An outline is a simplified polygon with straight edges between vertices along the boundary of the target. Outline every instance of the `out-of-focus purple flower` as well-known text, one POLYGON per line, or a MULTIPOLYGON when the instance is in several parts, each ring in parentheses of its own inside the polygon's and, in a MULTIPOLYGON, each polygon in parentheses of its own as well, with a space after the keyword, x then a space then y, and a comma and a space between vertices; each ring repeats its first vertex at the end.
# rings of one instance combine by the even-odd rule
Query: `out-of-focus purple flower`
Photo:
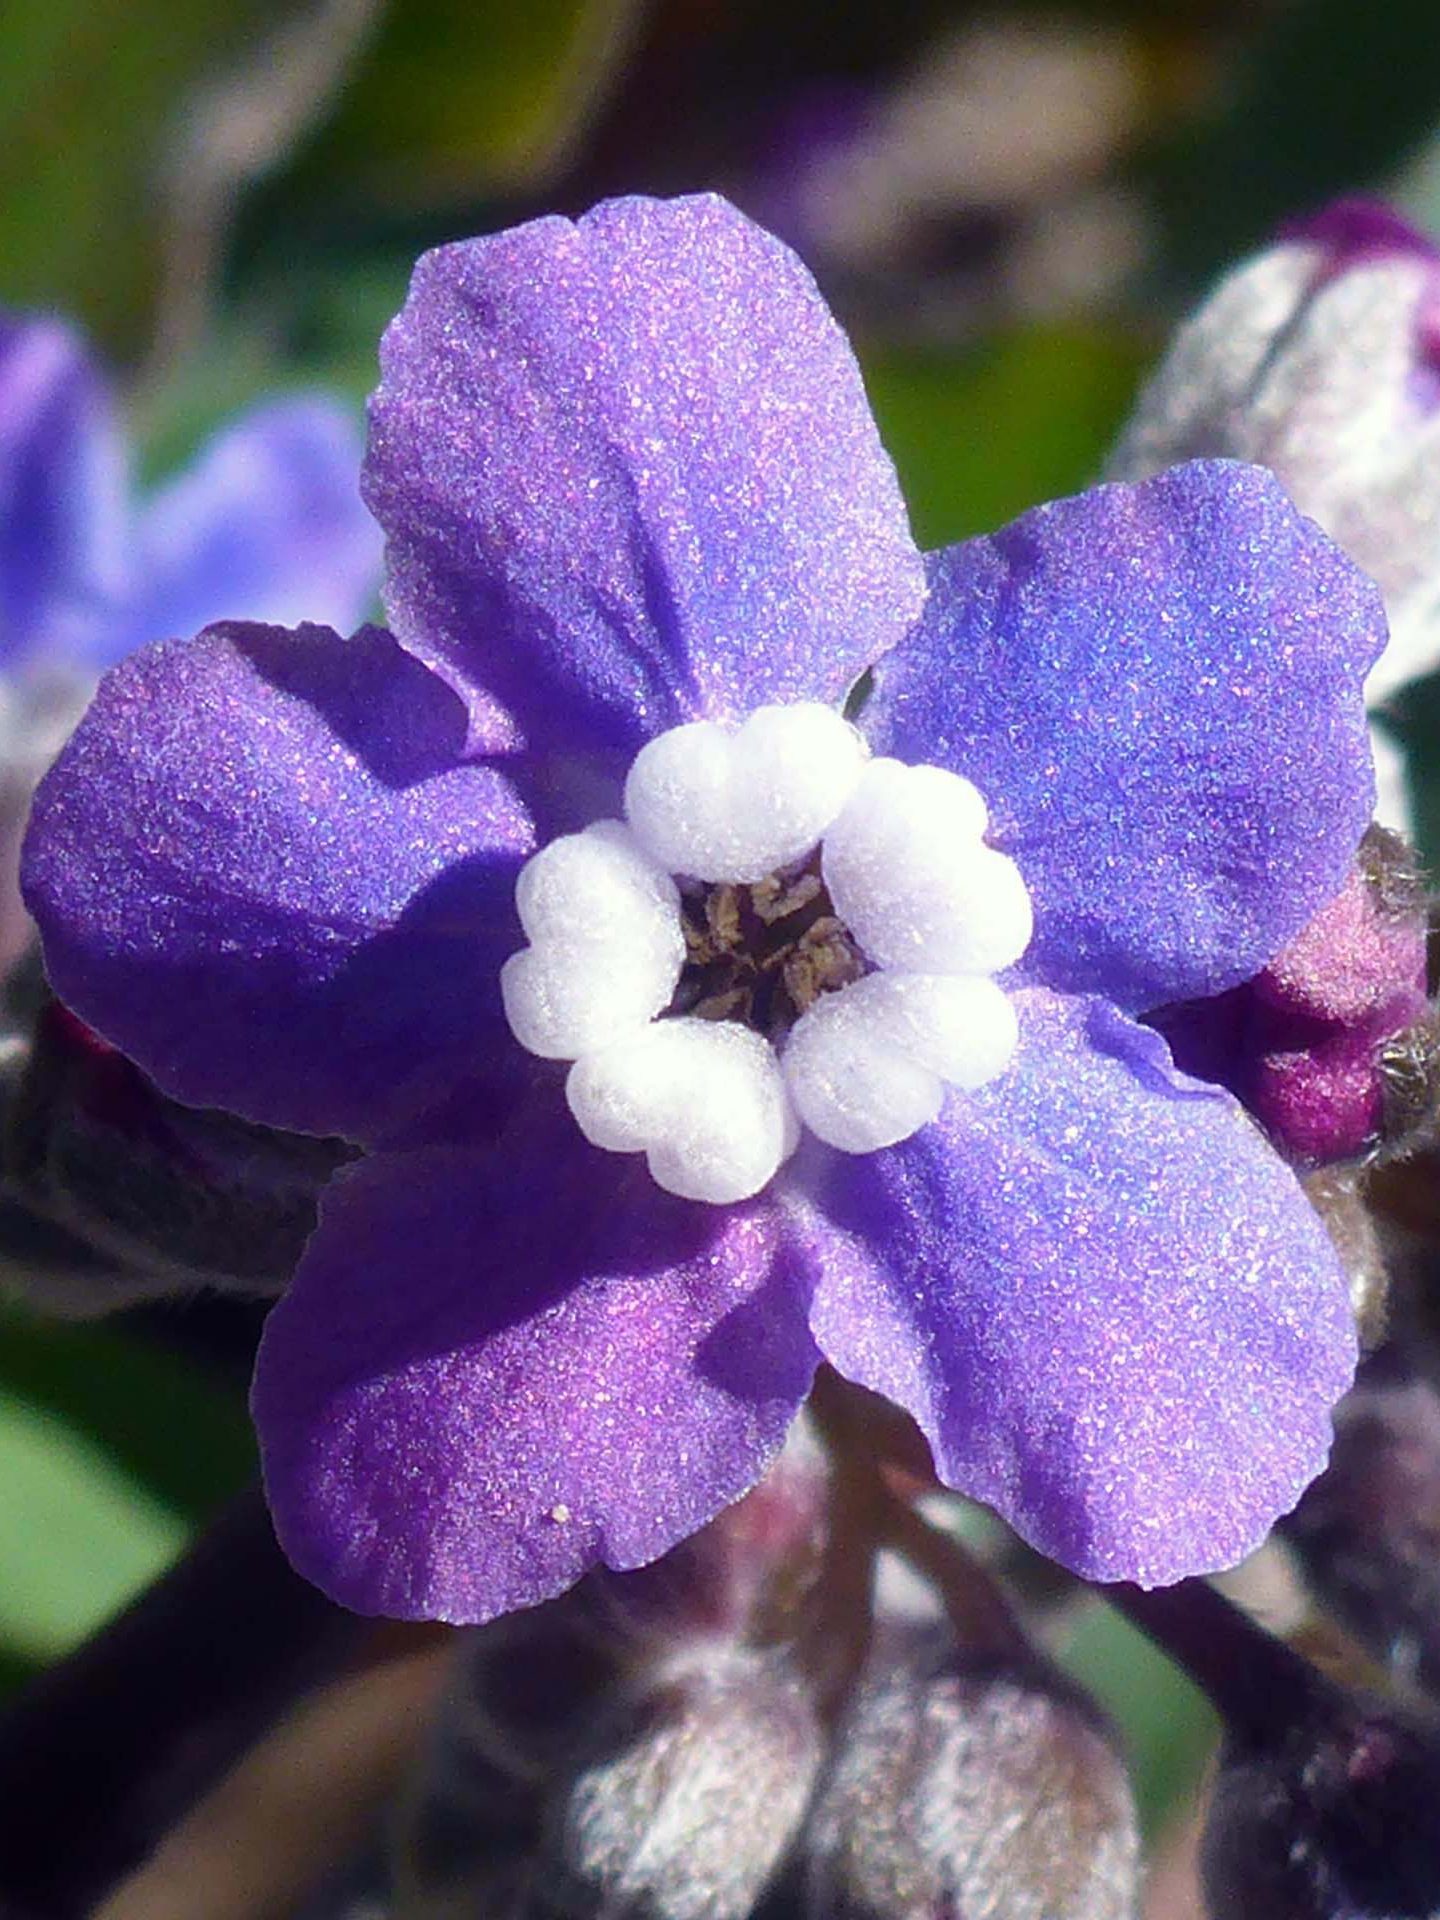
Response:
POLYGON ((266 403, 217 433, 182 473, 140 499, 130 483, 125 442, 109 384, 74 332, 59 319, 0 311, 0 964, 12 959, 28 937, 15 880, 20 834, 33 785, 82 711, 100 672, 142 642, 187 634, 221 617, 290 622, 313 617, 348 629, 367 612, 379 583, 382 538, 359 498, 360 435, 341 406, 311 394, 266 403))
MULTIPOLYGON (((1440 666, 1440 251, 1385 206, 1349 199, 1295 224, 1273 245, 1229 275, 1176 335, 1108 463, 1109 477, 1133 482, 1181 460, 1219 455, 1257 462, 1276 472, 1294 498, 1378 584, 1385 597, 1391 639, 1367 682, 1367 697, 1377 709, 1401 687, 1440 666)), ((1377 741, 1382 821, 1403 828, 1409 816, 1399 749, 1383 735, 1377 741)))
POLYGON ((1402 841, 1375 829, 1362 858, 1343 886, 1306 928, 1251 980, 1220 995, 1160 1010, 1153 1022, 1168 1038, 1175 1061, 1187 1071, 1231 1087, 1272 1137, 1298 1164, 1320 1165, 1357 1156, 1380 1144, 1387 1116, 1386 1051, 1426 1013, 1426 900, 1402 841))
POLYGON ((26 876, 56 991, 177 1098, 364 1144, 364 1160, 334 1181, 294 1284, 269 1321, 253 1398, 278 1531, 299 1568, 357 1609, 475 1621, 561 1591, 588 1566, 645 1564, 757 1481, 823 1359, 914 1413, 945 1482, 992 1503, 1038 1546, 1087 1574, 1158 1582, 1241 1556, 1318 1470, 1355 1349, 1340 1263, 1297 1182, 1228 1093, 1181 1074, 1138 1014, 1254 976, 1343 885, 1374 802, 1360 685, 1384 638, 1378 595, 1263 471, 1218 461, 1041 508, 1005 531, 921 561, 848 348, 799 262, 720 200, 624 200, 427 255, 384 346, 367 493, 388 537, 390 634, 233 625, 140 652, 115 669, 38 797, 26 876), (546 932, 539 1020, 630 1018, 565 1071, 516 1044, 500 969, 546 932), (746 1196, 712 1204, 664 1188, 734 1170, 768 1127, 767 1166, 746 1196), (713 842, 680 890, 651 848, 662 828, 713 842), (832 1051, 812 1050, 799 1128, 792 1049, 818 1013, 832 1051), (757 881, 755 833, 812 851, 757 881), (613 1077, 582 1138, 564 1090, 613 1077), (906 800, 916 779, 948 821, 937 845, 906 800), (870 917, 860 939, 825 891, 841 881, 870 917), (850 1123, 883 1136, 865 1152, 824 1144, 850 1123), (895 941, 912 941, 933 975, 896 972, 895 941), (850 694, 869 761, 833 720, 850 694), (1009 1067, 969 1068, 1019 1027, 1009 1067), (999 912, 1015 965, 993 980, 999 912))
POLYGON ((3 313, 0 325, 0 663, 8 674, 69 664, 96 672, 144 641, 175 636, 218 618, 250 617, 284 624, 311 616, 349 626, 364 615, 379 583, 380 533, 359 500, 360 441, 345 410, 327 398, 302 394, 265 403, 217 433, 183 472, 138 501, 130 484, 125 444, 109 384, 68 325, 56 319, 3 313))

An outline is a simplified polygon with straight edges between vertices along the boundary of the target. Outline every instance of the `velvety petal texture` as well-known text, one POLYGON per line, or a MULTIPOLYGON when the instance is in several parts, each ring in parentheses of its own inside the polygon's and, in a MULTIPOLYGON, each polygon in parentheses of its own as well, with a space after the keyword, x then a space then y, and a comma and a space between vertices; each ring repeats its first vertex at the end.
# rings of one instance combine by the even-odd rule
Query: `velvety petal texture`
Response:
POLYGON ((848 1257, 833 1243, 811 1317, 819 1347, 842 1373, 909 1408, 930 1440, 942 1479, 993 1505, 1034 1545, 1087 1577, 1157 1584, 1237 1561, 1296 1499, 1327 1458, 1331 1409, 1353 1373, 1356 1342, 1339 1258, 1292 1176, 1230 1095, 1177 1073, 1162 1040, 1103 1005, 1031 989, 1018 994, 1022 1046, 1010 1073, 988 1088, 952 1099, 939 1122, 895 1149, 814 1170, 811 1201, 849 1241, 848 1257))
POLYGON ((522 1123, 489 1155, 459 1148, 378 1156, 334 1185, 293 1287, 268 1319, 253 1392, 269 1501, 281 1541, 297 1568, 356 1611, 474 1623, 559 1593, 595 1562, 626 1569, 651 1561, 752 1486, 780 1445, 818 1362, 804 1323, 805 1257, 771 1203, 716 1209, 661 1193, 638 1161, 621 1162, 586 1145, 550 1100, 537 1127, 522 1123))
POLYGON ((91 709, 37 793, 22 878, 57 994, 176 1098, 297 1130, 368 1140, 439 1095, 497 1047, 515 1051, 500 1009, 498 967, 523 939, 513 909, 514 876, 534 845, 527 811, 506 777, 481 763, 459 764, 466 717, 451 693, 381 631, 366 630, 346 642, 324 628, 215 627, 196 640, 145 647, 106 676, 91 709))
POLYGON ((124 457, 107 386, 76 336, 59 320, 0 313, 0 667, 9 670, 38 657, 69 654, 98 611, 122 594, 126 577, 128 519, 124 457))
POLYGON ((143 642, 191 635, 225 618, 286 626, 310 622, 348 633, 373 611, 381 569, 383 536, 359 497, 362 434, 347 410, 319 396, 303 395, 258 407, 217 434, 189 467, 146 501, 136 529, 137 577, 130 603, 96 639, 96 663, 104 666, 143 642))
POLYGON ((533 747, 636 749, 653 733, 694 718, 740 716, 765 702, 840 698, 867 665, 901 638, 919 611, 925 585, 891 464, 880 445, 851 350, 798 259, 722 200, 710 196, 666 202, 637 198, 607 202, 577 223, 553 217, 426 255, 417 266, 407 306, 385 336, 366 472, 366 498, 388 535, 387 607, 396 636, 462 692, 482 720, 497 697, 533 747))
POLYGON ((1098 992, 1132 1012, 1221 990, 1254 974, 1341 887, 1373 809, 1374 784, 1359 689, 1386 636, 1378 592, 1262 470, 1219 461, 1190 463, 1134 487, 1111 485, 1033 511, 997 535, 950 549, 933 559, 928 608, 917 631, 882 663, 861 723, 877 752, 949 767, 976 783, 990 804, 993 838, 1018 864, 1035 903, 1036 936, 1022 966, 1028 978, 1073 992, 1098 992))

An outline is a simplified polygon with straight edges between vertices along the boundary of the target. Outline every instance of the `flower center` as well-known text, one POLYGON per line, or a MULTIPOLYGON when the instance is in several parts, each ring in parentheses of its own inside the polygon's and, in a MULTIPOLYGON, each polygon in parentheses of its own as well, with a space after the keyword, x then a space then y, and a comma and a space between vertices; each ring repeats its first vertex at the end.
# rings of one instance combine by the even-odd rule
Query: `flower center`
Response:
POLYGON ((690 1015, 709 1020, 736 1019, 779 1045, 801 1016, 824 993, 838 991, 871 971, 857 943, 835 912, 822 876, 818 849, 799 865, 751 884, 694 882, 681 885, 681 908, 687 958, 666 1015, 690 1015))
POLYGON ((601 1148, 644 1153, 659 1184, 688 1197, 726 1204, 760 1191, 807 1129, 841 1151, 865 1152, 896 1143, 937 1117, 947 1087, 976 1088, 1005 1070, 1016 1043, 1015 1014, 992 976, 1019 958, 1031 936, 1031 902, 1014 862, 985 843, 986 805, 972 784, 942 769, 868 759, 859 735, 831 709, 809 703, 760 709, 733 732, 706 721, 670 730, 640 751, 625 785, 625 821, 606 820, 546 846, 521 870, 516 903, 529 945, 501 970, 507 1017, 520 1043, 539 1056, 572 1061, 565 1094, 583 1133, 601 1148))

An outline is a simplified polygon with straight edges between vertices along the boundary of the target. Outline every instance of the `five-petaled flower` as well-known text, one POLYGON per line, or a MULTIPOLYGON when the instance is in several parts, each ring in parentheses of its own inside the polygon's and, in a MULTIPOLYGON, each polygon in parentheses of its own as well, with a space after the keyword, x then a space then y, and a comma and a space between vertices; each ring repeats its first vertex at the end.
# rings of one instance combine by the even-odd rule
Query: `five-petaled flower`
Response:
POLYGON ((11 961, 29 938, 16 887, 19 842, 33 786, 87 702, 99 673, 143 641, 189 634, 223 616, 282 622, 310 618, 348 625, 364 616, 380 583, 380 541, 358 495, 359 434, 344 408, 322 395, 300 394, 262 404, 216 433, 188 467, 138 503, 133 497, 124 439, 111 387, 76 335, 58 318, 0 311, 0 961, 11 961))
POLYGON ((720 200, 620 201, 427 255, 384 345, 365 484, 388 541, 390 634, 230 625, 140 652, 113 672, 37 800, 26 886, 58 993, 180 1099, 361 1142, 264 1337, 253 1397, 276 1526, 300 1569, 357 1609, 471 1621, 554 1594, 597 1560, 623 1569, 650 1560, 756 1482, 824 1360, 911 1411, 946 1483, 994 1504, 1036 1545, 1090 1576, 1160 1582, 1241 1556, 1319 1469, 1354 1353, 1340 1264, 1297 1183, 1229 1094, 1178 1074, 1144 1013, 1251 977, 1342 885, 1374 800, 1360 685, 1385 636, 1373 588, 1259 469, 1211 461, 1038 509, 1001 534, 921 558, 847 346, 800 263, 720 200), (943 834, 871 789, 916 778, 951 795, 943 834), (565 1089, 604 1054, 667 1064, 601 1079, 602 1116, 565 1089), (788 1051, 816 1009, 848 1032, 794 1076, 788 1051), (746 1161, 735 1112, 769 1114, 766 1156, 746 1161), (973 986, 1000 1031, 992 1060, 967 1019, 973 986), (973 950, 955 905, 984 870, 973 950), (544 992, 512 991, 528 940, 544 992), (634 771, 668 734, 659 783, 634 771))

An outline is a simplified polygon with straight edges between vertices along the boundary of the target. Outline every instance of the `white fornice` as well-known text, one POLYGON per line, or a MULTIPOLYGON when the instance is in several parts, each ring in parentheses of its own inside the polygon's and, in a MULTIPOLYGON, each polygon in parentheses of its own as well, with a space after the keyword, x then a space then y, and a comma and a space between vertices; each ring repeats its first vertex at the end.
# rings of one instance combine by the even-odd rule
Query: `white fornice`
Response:
POLYGON ((653 1022, 622 1043, 578 1059, 567 1078, 566 1097, 581 1130, 594 1145, 618 1151, 646 1151, 649 1168, 659 1185, 685 1197, 720 1203, 747 1197, 763 1188, 798 1143, 801 1133, 771 1047, 761 1035, 735 1022, 681 1017, 653 1022))
POLYGON ((550 844, 525 865, 517 887, 517 909, 530 944, 500 974, 506 1014, 519 1042, 541 1057, 572 1060, 566 1098, 584 1135, 602 1149, 644 1153, 659 1185, 684 1197, 722 1204, 757 1194, 796 1147, 803 1125, 832 1147, 859 1154, 899 1142, 938 1116, 948 1086, 973 1090, 1005 1071, 1018 1038, 1014 1009, 992 976, 1020 958, 1032 933, 1030 900, 1015 863, 985 844, 986 804, 971 783, 942 769, 867 759, 859 735, 832 709, 809 703, 761 708, 733 732, 707 721, 672 729, 640 751, 625 785, 626 822, 606 820, 550 844), (738 1021, 664 1015, 683 972, 686 951, 677 881, 753 884, 804 859, 817 848, 832 908, 876 971, 816 1000, 794 1025, 778 1055, 767 1039, 738 1021))
POLYGON ((1033 925, 1029 895, 1015 863, 982 843, 987 823, 986 805, 972 783, 941 769, 881 759, 869 764, 847 806, 823 835, 822 872, 836 912, 875 965, 888 971, 949 975, 991 975, 1014 963, 1028 947, 1033 925))
POLYGON ((1018 1037, 1016 1016, 1004 991, 989 977, 877 972, 816 1001, 794 1026, 783 1055, 783 1077, 800 1118, 819 1138, 842 1150, 861 1154, 903 1140, 938 1117, 946 1084, 973 1090, 998 1076, 1010 1062, 1018 1037))
POLYGON ((527 1050, 544 1058, 575 1059, 636 1032, 663 1010, 672 997, 685 957, 679 893, 674 881, 645 854, 623 823, 607 819, 549 844, 524 865, 517 884, 516 899, 520 920, 531 945, 505 963, 500 980, 506 1014, 515 1036, 527 1050))
POLYGON ((807 856, 845 805, 865 767, 865 749, 858 733, 835 711, 817 703, 759 708, 733 733, 708 720, 676 727, 646 744, 631 767, 624 789, 625 814, 637 838, 663 869, 712 882, 753 883, 807 856))

